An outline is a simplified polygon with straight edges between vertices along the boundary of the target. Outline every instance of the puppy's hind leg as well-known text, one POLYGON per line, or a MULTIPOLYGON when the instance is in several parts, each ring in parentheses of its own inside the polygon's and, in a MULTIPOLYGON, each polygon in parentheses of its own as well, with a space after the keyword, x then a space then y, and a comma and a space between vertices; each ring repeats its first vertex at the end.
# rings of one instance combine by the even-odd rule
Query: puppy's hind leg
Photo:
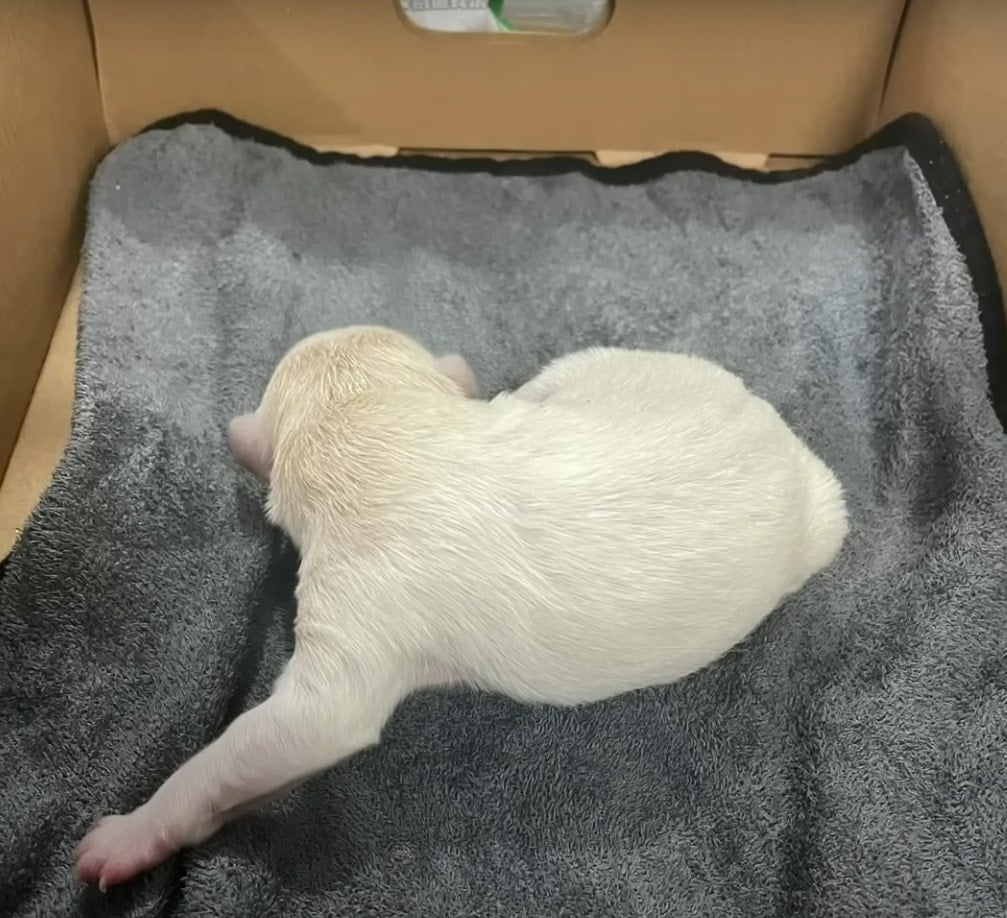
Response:
POLYGON ((78 879, 107 888, 154 867, 180 848, 199 844, 236 816, 258 806, 318 772, 379 741, 382 728, 399 700, 410 688, 398 661, 356 666, 338 672, 306 664, 304 649, 297 649, 269 699, 235 719, 222 735, 170 775, 149 801, 128 814, 108 816, 98 822, 79 845, 76 854, 78 879))
POLYGON ((524 384, 511 392, 512 396, 531 402, 544 402, 552 398, 567 386, 570 381, 579 377, 583 372, 582 367, 592 359, 595 348, 570 353, 556 358, 543 367, 539 372, 524 384))

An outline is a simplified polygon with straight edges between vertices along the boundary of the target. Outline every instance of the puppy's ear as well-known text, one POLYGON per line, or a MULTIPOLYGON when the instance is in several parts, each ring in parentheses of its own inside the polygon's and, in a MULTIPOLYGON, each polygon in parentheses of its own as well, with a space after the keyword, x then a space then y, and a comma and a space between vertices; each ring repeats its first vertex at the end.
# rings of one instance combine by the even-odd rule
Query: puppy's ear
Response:
POLYGON ((457 383, 468 397, 476 398, 479 396, 478 383, 474 373, 468 363, 460 354, 449 354, 435 359, 435 366, 440 372, 457 383))
POLYGON ((268 433, 262 421, 255 413, 235 417, 228 425, 228 443, 235 460, 265 482, 269 480, 271 469, 271 448, 268 433))

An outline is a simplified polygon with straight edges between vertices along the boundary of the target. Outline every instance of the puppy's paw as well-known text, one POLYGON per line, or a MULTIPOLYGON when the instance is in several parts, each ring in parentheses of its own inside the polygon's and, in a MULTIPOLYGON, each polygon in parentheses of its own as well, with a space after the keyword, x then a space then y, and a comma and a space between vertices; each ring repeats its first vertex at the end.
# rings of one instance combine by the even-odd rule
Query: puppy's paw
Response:
POLYGON ((136 812, 126 815, 111 815, 99 820, 80 843, 75 853, 77 879, 82 883, 97 884, 102 892, 111 886, 125 882, 163 862, 175 849, 145 814, 136 812))

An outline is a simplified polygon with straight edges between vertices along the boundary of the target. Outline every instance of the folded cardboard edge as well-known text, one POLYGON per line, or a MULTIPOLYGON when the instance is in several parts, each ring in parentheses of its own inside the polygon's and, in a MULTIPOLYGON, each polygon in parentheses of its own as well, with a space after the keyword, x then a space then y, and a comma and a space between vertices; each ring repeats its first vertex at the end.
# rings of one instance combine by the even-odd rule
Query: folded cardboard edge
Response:
MULTIPOLYGON (((382 144, 358 144, 316 137, 312 138, 297 138, 300 142, 322 153, 336 153, 363 159, 419 156, 438 157, 449 159, 488 159, 497 161, 539 159, 547 159, 562 156, 578 157, 599 166, 616 168, 658 158, 676 150, 654 151, 623 151, 619 150, 531 152, 524 151, 480 150, 463 151, 425 148, 414 148, 406 149, 382 144)), ((769 168, 771 163, 817 160, 819 157, 776 157, 768 153, 712 151, 704 151, 728 164, 755 170, 769 168)))

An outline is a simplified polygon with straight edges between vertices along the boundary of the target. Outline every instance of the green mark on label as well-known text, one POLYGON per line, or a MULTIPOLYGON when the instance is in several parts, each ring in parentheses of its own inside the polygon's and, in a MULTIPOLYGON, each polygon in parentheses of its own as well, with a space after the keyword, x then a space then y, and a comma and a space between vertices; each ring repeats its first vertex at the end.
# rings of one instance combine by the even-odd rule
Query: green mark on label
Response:
POLYGON ((489 10, 499 26, 506 31, 513 31, 513 28, 506 18, 503 13, 503 6, 504 0, 488 0, 488 6, 489 10))

